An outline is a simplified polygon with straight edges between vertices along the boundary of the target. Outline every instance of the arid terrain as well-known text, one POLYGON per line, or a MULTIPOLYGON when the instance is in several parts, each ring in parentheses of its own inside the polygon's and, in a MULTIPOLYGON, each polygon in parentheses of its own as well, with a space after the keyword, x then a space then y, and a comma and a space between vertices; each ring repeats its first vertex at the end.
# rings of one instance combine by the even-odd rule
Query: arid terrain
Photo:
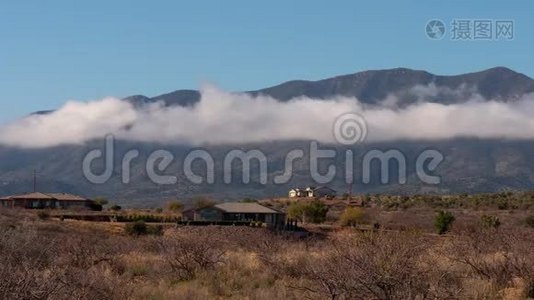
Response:
MULTIPOLYGON (((321 224, 299 223, 301 230, 297 232, 273 232, 261 227, 225 226, 178 226, 173 223, 92 222, 58 218, 60 211, 0 209, 0 299, 525 299, 534 297, 534 217, 531 193, 503 193, 498 195, 454 196, 444 203, 444 198, 428 200, 424 197, 361 196, 358 206, 344 206, 321 200, 330 206, 321 224), (441 233, 438 217, 449 214, 454 218, 441 233), (478 197, 485 198, 487 202, 478 202, 478 197)), ((285 208, 291 217, 294 203, 273 199, 262 203, 285 208)), ((119 214, 142 215, 148 212, 129 210, 119 214)), ((152 213, 172 214, 161 210, 152 213)))
POLYGON ((509 300, 534 300, 534 58, 534 1, 400 1, 102 1, 3 1, 0 5, 0 80, 3 84, 0 93, 0 300, 509 300))

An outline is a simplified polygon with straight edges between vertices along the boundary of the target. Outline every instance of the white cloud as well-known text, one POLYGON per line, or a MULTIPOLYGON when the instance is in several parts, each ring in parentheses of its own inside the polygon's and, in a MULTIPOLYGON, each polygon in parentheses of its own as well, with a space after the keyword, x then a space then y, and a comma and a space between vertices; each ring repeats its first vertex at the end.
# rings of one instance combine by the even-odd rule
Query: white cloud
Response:
POLYGON ((35 148, 53 146, 63 144, 80 144, 92 139, 100 139, 108 133, 117 132, 126 125, 131 124, 137 120, 138 114, 128 103, 112 98, 106 98, 99 101, 89 102, 82 102, 70 101, 60 108, 52 113, 45 115, 32 115, 6 125, 0 127, 0 144, 15 146, 35 148))
MULTIPOLYGON (((534 139, 534 94, 510 103, 491 101, 481 101, 479 95, 462 104, 448 105, 422 102, 402 107, 397 106, 395 96, 390 96, 380 105, 374 106, 362 105, 356 98, 338 97, 328 101, 316 99, 298 98, 284 103, 265 96, 254 97, 244 94, 228 93, 207 85, 202 90, 202 99, 195 107, 166 107, 160 103, 152 104, 137 110, 130 104, 112 97, 92 102, 69 102, 53 113, 46 115, 33 115, 0 127, 0 144, 12 146, 35 148, 48 147, 63 144, 81 144, 92 139, 103 139, 106 134, 113 134, 119 138, 133 141, 194 144, 192 145, 254 142, 295 139, 313 139, 326 142, 334 142, 332 130, 336 117, 348 112, 357 112, 365 118, 369 128, 368 141, 380 141, 400 139, 444 139, 462 136, 487 138, 534 139)), ((432 91, 433 87, 426 89, 418 87, 415 91, 425 94, 432 91)))

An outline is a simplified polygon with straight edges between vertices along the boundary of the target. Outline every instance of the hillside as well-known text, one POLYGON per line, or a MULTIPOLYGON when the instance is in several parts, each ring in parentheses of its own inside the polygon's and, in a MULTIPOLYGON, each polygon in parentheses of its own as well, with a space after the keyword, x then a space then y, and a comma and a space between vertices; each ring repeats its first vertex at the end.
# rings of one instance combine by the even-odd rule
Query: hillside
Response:
MULTIPOLYGON (((312 98, 327 99, 337 96, 357 97, 362 102, 372 104, 380 101, 391 94, 402 95, 407 103, 418 100, 410 93, 410 89, 419 86, 434 85, 437 92, 425 101, 439 101, 443 103, 461 103, 476 93, 481 94, 484 98, 505 101, 512 101, 523 95, 534 92, 534 80, 524 75, 503 67, 498 67, 487 70, 460 75, 448 76, 436 75, 423 71, 400 68, 385 70, 374 70, 339 76, 316 81, 295 80, 286 82, 279 85, 245 93, 253 95, 267 95, 281 101, 285 101, 304 96, 312 98)), ((179 90, 154 97, 149 97, 142 95, 133 95, 124 99, 138 105, 158 101, 163 101, 170 106, 174 105, 189 106, 199 101, 201 96, 198 91, 190 90, 179 90)))
MULTIPOLYGON (((0 196, 32 190, 32 176, 34 168, 38 173, 38 188, 45 192, 69 192, 93 197, 101 195, 112 198, 126 206, 156 206, 171 198, 189 199, 201 195, 227 200, 246 198, 264 198, 284 196, 290 187, 313 185, 307 164, 295 164, 292 181, 284 185, 260 184, 254 172, 250 183, 224 184, 222 168, 224 154, 233 149, 260 149, 268 156, 269 182, 283 170, 285 155, 296 147, 304 149, 307 157, 309 149, 307 141, 277 141, 239 145, 208 146, 207 150, 216 158, 214 184, 194 185, 186 179, 181 162, 193 147, 185 145, 166 145, 140 142, 118 141, 116 156, 119 160, 129 149, 140 149, 140 159, 132 161, 132 180, 128 185, 121 182, 121 161, 115 161, 115 172, 110 181, 102 185, 91 184, 85 179, 81 170, 83 158, 88 151, 103 145, 101 140, 82 145, 62 146, 37 149, 25 149, 0 146, 0 196), (147 177, 145 162, 151 151, 164 148, 174 154, 175 160, 165 173, 178 175, 178 183, 173 185, 154 185, 147 177)), ((396 184, 394 179, 389 185, 380 185, 376 177, 370 184, 361 184, 362 172, 355 174, 356 183, 352 190, 357 193, 384 193, 401 194, 434 193, 491 192, 506 190, 526 190, 534 188, 534 159, 531 154, 534 147, 534 140, 517 141, 496 139, 457 138, 451 140, 419 141, 396 141, 364 144, 351 148, 356 154, 356 169, 361 166, 362 154, 371 149, 399 149, 408 157, 408 182, 404 185, 396 184), (429 148, 441 151, 446 159, 435 172, 443 178, 439 186, 429 186, 420 183, 415 176, 414 160, 419 152, 429 148)), ((512 102, 523 96, 534 92, 534 80, 524 75, 502 67, 498 67, 479 72, 452 76, 435 75, 427 72, 400 68, 388 70, 368 71, 316 81, 292 81, 257 91, 245 92, 251 95, 267 95, 284 102, 302 96, 324 99, 330 99, 335 96, 351 96, 369 104, 379 103, 394 93, 400 100, 399 106, 422 101, 446 103, 463 103, 475 95, 480 95, 483 99, 507 102, 512 102), (425 91, 422 98, 420 91, 423 87, 425 91)), ((157 101, 164 101, 167 106, 193 106, 200 100, 200 92, 191 90, 180 90, 155 97, 138 95, 125 98, 139 107, 157 101)), ((348 191, 348 186, 339 175, 330 185, 340 193, 348 191)), ((339 157, 335 162, 338 169, 343 169, 343 162, 339 157)), ((194 166, 194 171, 203 172, 205 167, 199 164, 194 166)), ((375 165, 371 173, 377 175, 379 167, 375 165)), ((234 176, 241 176, 236 169, 234 176)))

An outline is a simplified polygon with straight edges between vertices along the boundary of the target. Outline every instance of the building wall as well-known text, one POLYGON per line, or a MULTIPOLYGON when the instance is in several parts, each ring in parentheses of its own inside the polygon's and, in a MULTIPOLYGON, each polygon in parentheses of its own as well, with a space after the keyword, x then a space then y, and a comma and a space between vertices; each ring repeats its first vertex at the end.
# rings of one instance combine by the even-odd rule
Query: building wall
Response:
POLYGON ((11 208, 16 208, 39 209, 56 209, 54 208, 63 209, 89 209, 90 201, 68 201, 52 200, 30 199, 10 199, 8 200, 2 200, 0 203, 2 207, 11 208))
POLYGON ((184 218, 188 220, 197 221, 259 221, 267 224, 270 226, 278 225, 276 226, 283 226, 285 223, 285 214, 265 213, 225 213, 218 209, 212 207, 208 207, 194 211, 189 211, 184 213, 184 218))
POLYGON ((58 208, 69 209, 87 209, 89 205, 89 202, 85 201, 57 201, 56 205, 58 208))
POLYGON ((313 196, 316 197, 322 197, 329 196, 334 197, 336 194, 336 192, 328 188, 318 188, 320 189, 316 189, 313 193, 313 196))
POLYGON ((208 208, 199 209, 194 212, 194 221, 219 221, 223 219, 223 216, 221 211, 217 209, 212 207, 208 207, 208 208))
POLYGON ((223 220, 230 221, 255 221, 268 222, 267 219, 271 219, 272 214, 252 213, 237 213, 239 214, 231 213, 224 213, 223 216, 223 220))
POLYGON ((223 213, 223 220, 228 221, 259 221, 264 223, 268 225, 268 226, 281 225, 283 226, 285 223, 285 214, 273 213, 256 213, 252 214, 246 213, 237 214, 231 213, 223 213))

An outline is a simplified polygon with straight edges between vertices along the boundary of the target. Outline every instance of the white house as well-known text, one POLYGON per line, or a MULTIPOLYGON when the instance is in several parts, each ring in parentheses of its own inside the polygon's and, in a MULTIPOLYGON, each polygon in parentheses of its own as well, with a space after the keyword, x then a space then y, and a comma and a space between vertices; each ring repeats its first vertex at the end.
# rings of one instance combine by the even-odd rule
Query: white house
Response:
POLYGON ((307 191, 304 189, 298 188, 294 188, 289 191, 289 197, 292 198, 303 197, 307 197, 307 191))
POLYGON ((319 198, 323 197, 327 197, 332 198, 336 196, 336 191, 328 187, 324 186, 320 186, 318 187, 296 188, 290 190, 288 194, 290 198, 300 198, 305 197, 310 198, 319 197, 319 198))

